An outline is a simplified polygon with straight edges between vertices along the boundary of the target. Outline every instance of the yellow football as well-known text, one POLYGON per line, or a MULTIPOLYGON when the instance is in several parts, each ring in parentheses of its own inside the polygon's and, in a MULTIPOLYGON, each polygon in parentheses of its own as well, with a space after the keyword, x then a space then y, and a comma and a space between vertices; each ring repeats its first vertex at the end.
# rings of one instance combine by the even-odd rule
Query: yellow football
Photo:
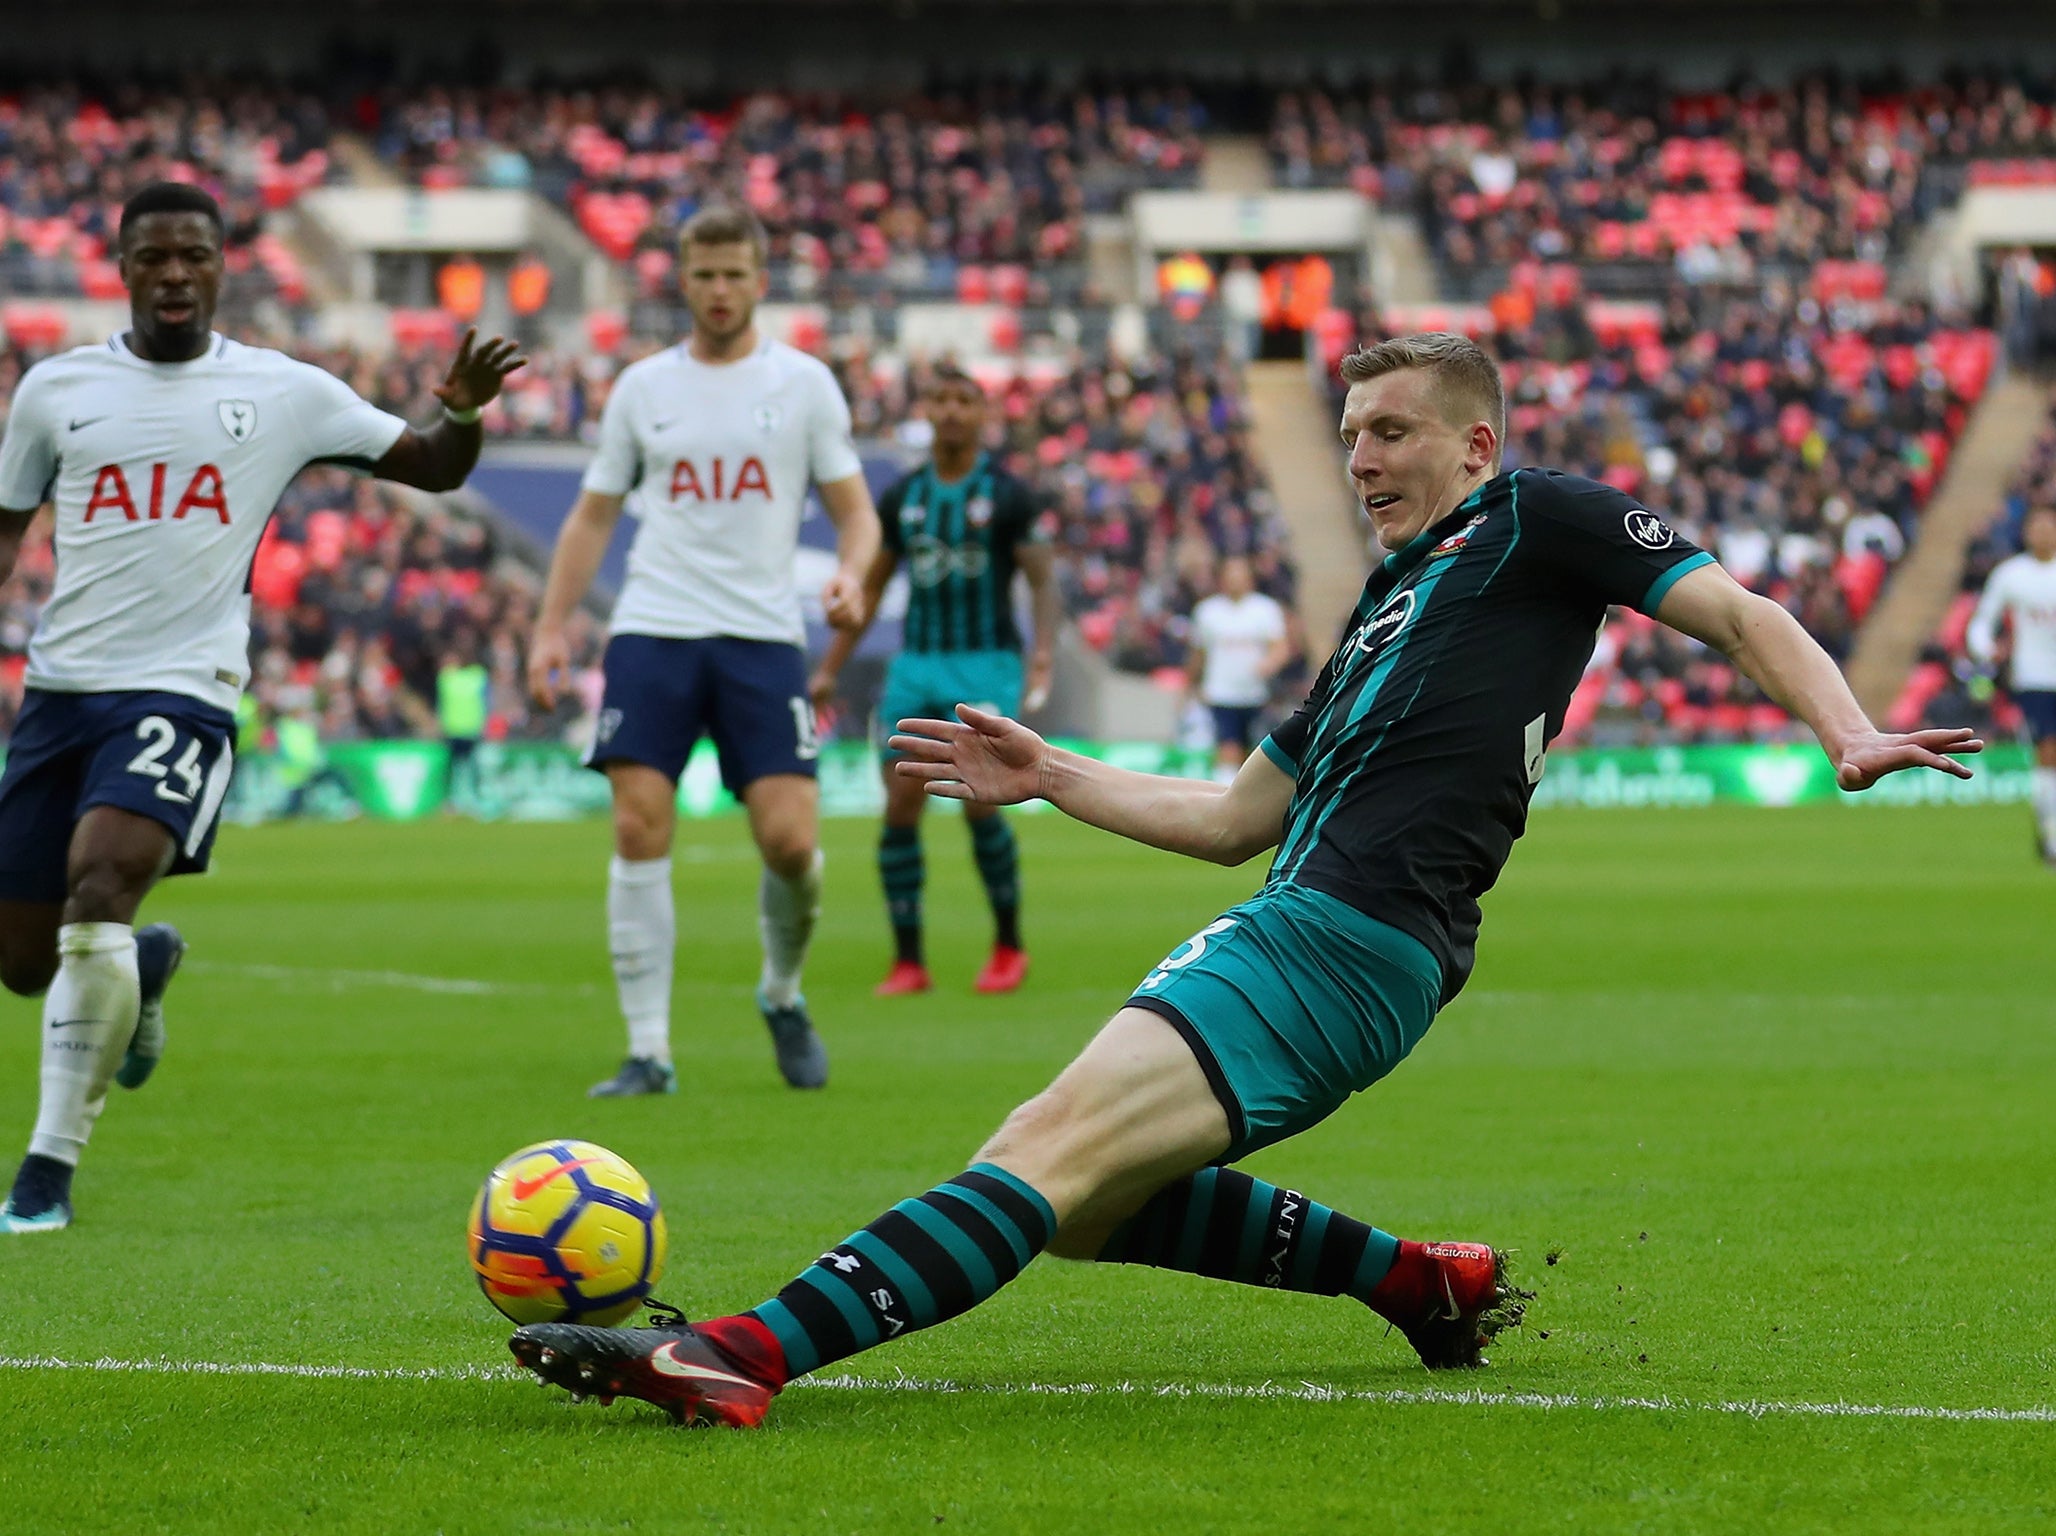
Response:
POLYGON ((661 1278, 668 1243, 664 1216, 649 1183, 628 1161, 595 1144, 572 1139, 538 1143, 511 1154, 492 1170, 473 1205, 468 1230, 470 1261, 486 1297, 515 1323, 563 1322, 614 1325, 631 1315, 661 1278))

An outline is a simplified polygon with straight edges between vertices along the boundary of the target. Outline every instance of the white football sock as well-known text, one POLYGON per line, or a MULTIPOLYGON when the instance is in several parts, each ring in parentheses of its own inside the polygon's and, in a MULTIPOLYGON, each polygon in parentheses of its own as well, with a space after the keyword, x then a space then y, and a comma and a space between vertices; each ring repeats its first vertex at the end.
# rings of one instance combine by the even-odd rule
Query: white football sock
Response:
POLYGON ((2044 834, 2045 839, 2056 845, 2056 768, 2036 766, 2031 772, 2031 799, 2035 814, 2044 834))
POLYGON ((610 951, 621 1009, 626 1022, 631 1055, 670 1064, 669 1015, 672 988, 675 923, 670 857, 630 861, 617 855, 610 862, 607 904, 610 951))
POLYGON ((759 989, 771 1007, 791 1007, 799 1001, 803 966, 820 906, 824 855, 818 848, 805 874, 791 881, 766 868, 761 877, 759 924, 764 957, 759 989))
POLYGON ((39 1112, 29 1151, 76 1167, 106 1100, 108 1088, 135 1030, 139 1007, 138 966, 132 925, 115 923, 71 923, 58 931, 59 968, 45 999, 39 1112))

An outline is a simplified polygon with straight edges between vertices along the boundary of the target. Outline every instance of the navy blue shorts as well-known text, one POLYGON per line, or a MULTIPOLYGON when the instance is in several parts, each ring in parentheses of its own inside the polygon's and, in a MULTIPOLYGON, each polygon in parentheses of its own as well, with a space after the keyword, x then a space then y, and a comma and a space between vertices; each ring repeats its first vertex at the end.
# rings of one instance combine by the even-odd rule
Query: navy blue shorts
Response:
POLYGON ((166 692, 69 693, 30 688, 7 748, 4 774, 0 774, 0 899, 59 903, 66 897, 69 847, 75 825, 91 807, 111 805, 158 822, 173 836, 178 850, 169 874, 197 873, 206 870, 233 766, 234 719, 227 713, 188 696, 166 692))
POLYGON ((594 770, 622 761, 644 764, 677 781, 702 734, 713 736, 724 786, 739 796, 753 781, 771 774, 815 775, 819 746, 807 690, 804 652, 792 644, 722 637, 679 639, 620 633, 610 640, 603 659, 605 685, 595 738, 586 760, 594 770))
POLYGON ((2056 738, 2056 691, 2027 690, 2016 692, 2012 697, 2022 713, 2030 739, 2037 743, 2056 738))
POLYGON ((1216 744, 1232 742, 1246 752, 1251 748, 1256 736, 1256 725, 1262 706, 1241 706, 1211 705, 1210 709, 1216 744))

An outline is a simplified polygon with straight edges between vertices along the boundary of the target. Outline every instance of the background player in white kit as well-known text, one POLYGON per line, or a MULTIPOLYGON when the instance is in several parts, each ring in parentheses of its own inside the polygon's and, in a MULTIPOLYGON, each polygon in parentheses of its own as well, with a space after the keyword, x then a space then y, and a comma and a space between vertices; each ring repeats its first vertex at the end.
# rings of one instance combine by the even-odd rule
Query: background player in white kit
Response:
POLYGON ((142 900, 160 876, 205 870, 230 771, 235 709, 248 670, 249 574, 262 532, 283 489, 310 462, 342 463, 430 491, 460 486, 478 457, 479 411, 521 360, 510 342, 464 343, 438 394, 447 419, 419 434, 318 368, 211 333, 223 268, 221 211, 198 187, 158 182, 128 201, 119 224, 120 265, 132 305, 129 331, 41 362, 20 381, 0 444, 0 578, 10 572, 31 519, 45 502, 53 504, 57 580, 30 642, 25 697, 0 778, 0 984, 22 996, 45 992, 41 1097, 34 1137, 0 1216, 0 1232, 52 1231, 70 1224, 72 1176, 113 1079, 135 1088, 149 1076, 163 1048, 162 996, 185 946, 171 926, 131 927, 142 900))
POLYGON ((1240 767, 1252 747, 1260 714, 1269 701, 1275 677, 1291 657, 1290 626, 1282 606, 1256 588, 1253 569, 1245 557, 1229 557, 1220 564, 1219 590, 1197 604, 1192 615, 1188 664, 1189 678, 1212 718, 1218 768, 1232 772, 1240 767))
POLYGON ((680 237, 681 285, 694 322, 689 340, 625 368, 603 410, 598 451, 556 544, 530 657, 530 686, 544 705, 553 704, 569 655, 563 626, 589 587, 630 492, 642 517, 605 654, 605 691, 589 762, 612 782, 615 842, 608 892, 609 943, 630 1050, 617 1075, 590 1090, 595 1097, 674 1092, 668 1030, 675 928, 670 865, 678 777, 702 733, 713 735, 725 784, 743 801, 764 866, 758 905, 764 957, 757 998, 785 1080, 796 1089, 824 1086, 828 1059, 801 998, 801 973, 821 894, 815 732, 807 685, 804 624, 792 566, 808 488, 815 487, 838 532, 838 566, 821 597, 830 624, 855 629, 865 619, 861 578, 880 547, 880 525, 852 442, 849 410, 827 366, 793 348, 758 337, 753 315, 768 286, 765 231, 748 212, 708 207, 686 222, 680 237))
POLYGON ((1992 572, 1966 632, 1966 647, 1975 661, 1990 666, 1998 655, 2000 624, 2006 622, 2010 633, 2009 688, 2022 713, 2035 755, 2031 792, 2039 849, 2043 860, 2056 865, 2056 504, 2030 508, 2023 525, 2024 551, 2002 562, 1992 572))

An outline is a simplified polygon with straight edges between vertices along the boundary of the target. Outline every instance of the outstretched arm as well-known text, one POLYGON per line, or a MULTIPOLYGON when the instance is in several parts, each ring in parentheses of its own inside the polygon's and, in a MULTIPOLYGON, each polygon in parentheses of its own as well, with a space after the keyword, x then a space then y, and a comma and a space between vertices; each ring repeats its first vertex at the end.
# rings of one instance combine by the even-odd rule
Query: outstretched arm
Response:
POLYGON ((824 616, 831 627, 841 630, 854 630, 869 622, 870 610, 864 599, 865 580, 881 547, 882 535, 878 514, 863 476, 858 474, 817 486, 824 508, 837 531, 838 566, 823 591, 824 616))
POLYGON ((587 490, 582 493, 561 528, 548 571, 544 594, 528 653, 528 681, 532 696, 545 709, 554 707, 570 658, 566 627, 572 613, 588 591, 602 561, 624 506, 624 497, 587 490))
POLYGON ((922 782, 929 795, 1001 805, 1042 797, 1076 819, 1154 847, 1225 865, 1236 865, 1279 842, 1294 782, 1262 752, 1252 754, 1230 785, 1135 772, 1049 746, 1037 733, 1007 718, 959 704, 956 721, 913 719, 899 721, 889 747, 904 755, 894 771, 922 782))
POLYGON ((431 492, 443 492, 459 488, 476 464, 483 440, 478 412, 499 394, 506 375, 526 364, 516 343, 495 336, 474 350, 476 330, 468 330, 443 382, 432 391, 445 408, 441 419, 426 431, 407 428, 374 467, 375 476, 431 492))
POLYGON ((861 613, 855 624, 833 630, 824 654, 809 681, 809 697, 816 711, 825 711, 833 701, 841 671, 863 638, 876 614, 884 591, 898 565, 898 557, 889 549, 881 546, 874 554, 861 583, 861 613))
POLYGON ((1705 565, 1681 577, 1664 596, 1655 616, 1661 621, 1723 652, 1774 701, 1810 726, 1835 768, 1839 786, 1848 792, 1866 789, 1890 772, 1923 766, 1968 779, 1972 769, 1949 755, 1981 752, 1983 743, 1969 728, 1942 728, 1902 734, 1879 731, 1864 713, 1835 663, 1781 605, 1747 591, 1716 565, 1705 565))

